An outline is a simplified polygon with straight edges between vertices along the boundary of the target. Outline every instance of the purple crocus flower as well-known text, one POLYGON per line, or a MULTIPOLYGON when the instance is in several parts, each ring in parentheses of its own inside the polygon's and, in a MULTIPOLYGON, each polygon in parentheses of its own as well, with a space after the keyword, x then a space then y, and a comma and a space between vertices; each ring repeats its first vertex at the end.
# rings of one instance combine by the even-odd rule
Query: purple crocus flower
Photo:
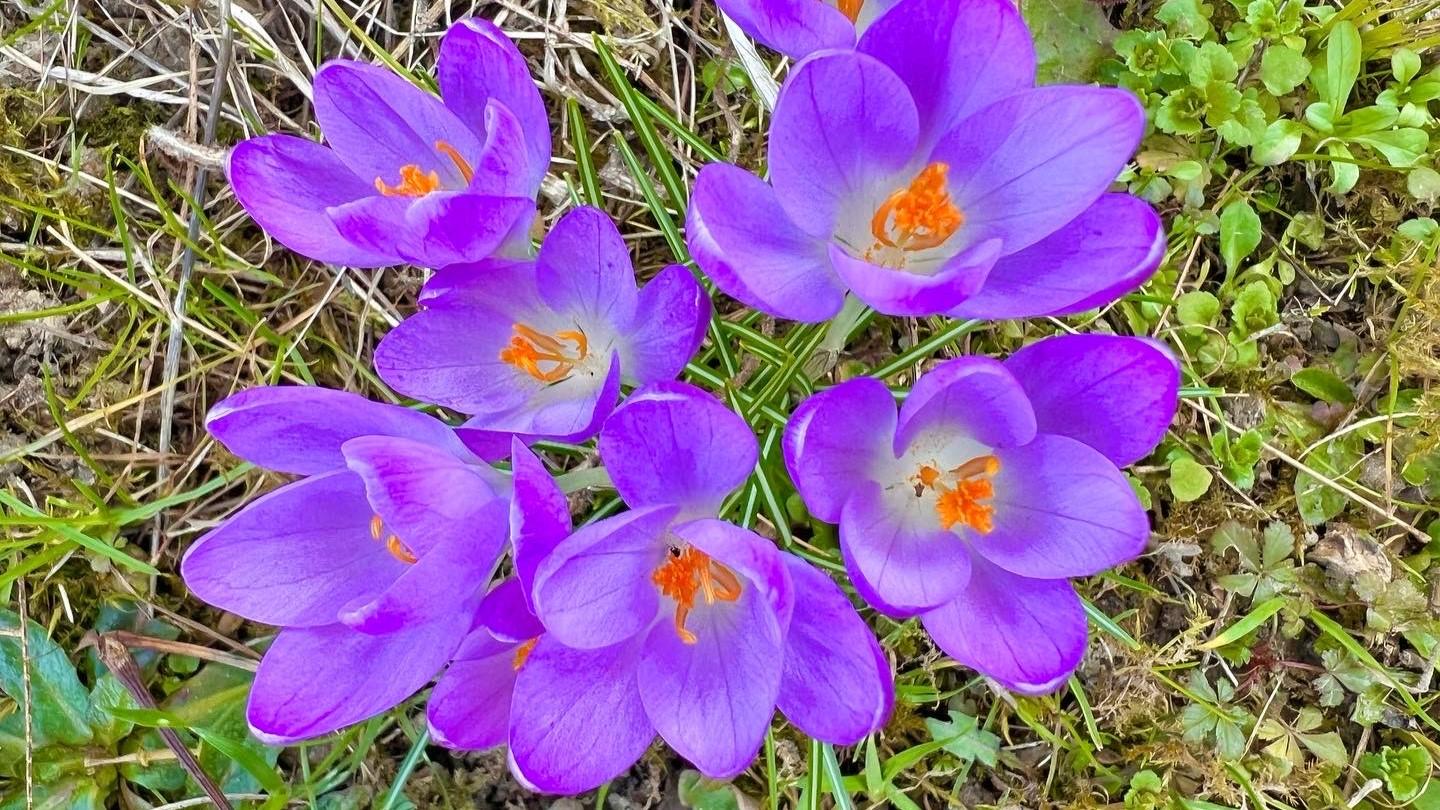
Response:
POLYGON ((1165 246, 1157 214, 1144 202, 1127 194, 1105 193, 1138 145, 1144 126, 1144 110, 1133 96, 1119 89, 1082 86, 1034 86, 1035 59, 1028 33, 1009 0, 905 0, 867 29, 855 51, 817 51, 791 71, 780 93, 769 134, 769 183, 731 164, 704 166, 696 181, 687 221, 688 243, 697 264, 727 294, 777 317, 811 322, 829 319, 841 309, 846 290, 881 313, 903 316, 947 314, 957 317, 1006 318, 1081 311, 1107 302, 1142 283, 1157 268, 1165 246))
POLYGON ((717 6, 747 33, 763 44, 792 58, 799 59, 817 50, 854 48, 857 35, 863 34, 876 20, 897 4, 896 0, 779 0, 716 0, 717 6))
POLYGON ((206 429, 235 454, 269 470, 305 476, 250 503, 189 547, 180 567, 189 589, 202 600, 253 621, 282 628, 259 665, 246 715, 256 735, 267 742, 286 743, 327 733, 385 711, 421 689, 445 665, 464 638, 507 538, 506 482, 467 448, 455 432, 431 416, 339 391, 307 387, 262 387, 239 392, 212 408, 206 429))
POLYGON ((578 441, 592 436, 615 405, 622 379, 635 385, 671 379, 683 369, 703 338, 710 314, 709 299, 691 274, 678 264, 666 268, 639 290, 627 249, 613 222, 598 209, 583 206, 568 213, 555 224, 533 261, 492 260, 476 265, 455 265, 438 272, 421 296, 426 308, 394 328, 376 349, 375 364, 382 378, 399 392, 475 416, 468 425, 489 430, 578 441))
POLYGON ((350 60, 329 61, 316 72, 313 89, 314 110, 329 147, 291 135, 268 135, 243 141, 231 152, 227 173, 239 201, 266 231, 292 250, 316 260, 357 267, 380 267, 404 262, 431 267, 482 259, 509 242, 528 250, 527 230, 534 213, 534 199, 550 160, 550 122, 522 55, 502 31, 488 21, 471 17, 452 26, 441 41, 437 75, 444 102, 383 68, 350 60))
MULTIPOLYGON (((640 389, 610 417, 600 435, 599 450, 617 490, 632 511, 581 527, 567 537, 552 518, 530 522, 537 536, 563 537, 529 575, 517 561, 518 581, 533 581, 533 607, 545 630, 525 649, 508 704, 508 739, 512 768, 525 783, 545 792, 570 793, 588 790, 621 773, 641 756, 657 733, 708 776, 731 777, 751 763, 777 706, 803 731, 820 739, 848 745, 881 727, 894 697, 889 664, 873 636, 835 582, 755 534, 714 517, 723 499, 747 477, 758 459, 755 438, 742 419, 702 391, 681 383, 662 383, 640 389)), ((464 745, 499 741, 499 734, 457 740, 478 702, 457 685, 432 697, 431 721, 444 739, 464 745)), ((521 486, 518 472, 515 503, 554 498, 539 487, 521 486)), ((515 661, 518 646, 489 655, 493 669, 515 661)), ((489 632, 501 644, 536 630, 533 624, 520 631, 489 632)), ((525 600, 510 595, 508 605, 522 622, 525 600)), ((521 513, 553 514, 553 508, 523 507, 521 513)), ((471 679, 485 675, 477 666, 471 679)))
POLYGON ((1025 347, 1003 363, 979 356, 947 360, 919 378, 897 413, 891 392, 878 379, 853 379, 809 398, 795 411, 784 436, 785 459, 793 481, 814 516, 838 524, 843 557, 856 589, 879 610, 898 617, 918 615, 941 650, 1019 693, 1043 693, 1058 687, 1078 665, 1086 645, 1086 618, 1069 578, 1091 575, 1137 557, 1150 533, 1147 515, 1120 469, 1152 451, 1170 423, 1177 405, 1178 367, 1171 354, 1147 340, 1086 334, 1053 338, 1025 347))

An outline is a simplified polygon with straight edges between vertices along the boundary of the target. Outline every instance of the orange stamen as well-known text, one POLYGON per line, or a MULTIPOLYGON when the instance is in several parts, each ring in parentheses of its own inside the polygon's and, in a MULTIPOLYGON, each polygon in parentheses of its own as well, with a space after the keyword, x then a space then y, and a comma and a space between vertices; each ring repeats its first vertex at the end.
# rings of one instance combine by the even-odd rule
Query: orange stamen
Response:
POLYGON ((743 589, 737 575, 692 546, 682 550, 673 548, 665 561, 653 571, 651 580, 663 594, 676 602, 675 625, 677 633, 684 644, 695 644, 698 639, 685 625, 689 614, 694 607, 696 594, 702 594, 707 605, 717 601, 734 602, 740 598, 743 589))
MULTIPOLYGON (((400 168, 400 183, 392 186, 379 176, 375 180, 375 187, 382 195, 420 197, 440 189, 442 184, 437 171, 424 172, 418 164, 406 164, 400 168)), ((451 160, 467 185, 473 179, 473 169, 454 147, 444 140, 436 140, 435 149, 451 160)))
POLYGON ((857 22, 865 0, 838 0, 837 5, 840 11, 853 23, 857 22))
POLYGON ((395 534, 386 534, 383 520, 378 514, 371 517, 369 528, 372 539, 378 542, 383 539, 387 551, 398 560, 407 564, 414 564, 418 559, 395 534))
POLYGON ((940 246, 964 225, 965 217, 950 197, 946 185, 948 164, 935 162, 926 166, 907 186, 892 193, 879 207, 872 218, 872 233, 877 241, 876 248, 897 248, 903 251, 916 251, 940 246))
POLYGON ((987 534, 993 530, 994 506, 984 502, 994 498, 994 487, 991 479, 1000 469, 999 459, 992 455, 985 455, 970 460, 946 473, 930 465, 923 465, 915 477, 917 497, 927 487, 937 492, 936 511, 942 528, 949 530, 958 524, 962 524, 982 534, 987 534), (953 487, 942 483, 946 476, 956 481, 953 487))
POLYGON ((526 325, 517 323, 513 327, 515 334, 499 356, 500 360, 524 371, 536 379, 548 383, 558 382, 567 378, 578 364, 588 357, 588 341, 584 333, 578 330, 557 331, 554 336, 540 332, 526 325), (540 363, 554 364, 547 368, 541 368, 540 363), (573 351, 561 341, 573 344, 573 351))
POLYGON ((539 639, 536 637, 528 640, 518 646, 514 654, 512 665, 515 671, 519 671, 525 663, 537 644, 539 639))

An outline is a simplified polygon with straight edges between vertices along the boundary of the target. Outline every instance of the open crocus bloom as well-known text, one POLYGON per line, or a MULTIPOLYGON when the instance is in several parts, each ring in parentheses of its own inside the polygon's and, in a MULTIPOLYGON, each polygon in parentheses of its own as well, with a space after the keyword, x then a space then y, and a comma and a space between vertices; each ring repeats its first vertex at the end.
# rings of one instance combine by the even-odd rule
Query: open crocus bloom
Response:
POLYGON ((748 34, 763 44, 792 58, 799 59, 817 50, 853 47, 858 34, 862 34, 883 14, 896 4, 898 0, 716 0, 716 5, 748 34))
POLYGON ((812 397, 797 408, 785 434, 785 462, 802 497, 814 516, 839 524, 842 553, 856 589, 879 609, 897 617, 918 615, 938 645, 951 656, 1016 691, 1039 694, 1059 686, 1078 665, 1086 646, 1086 618, 1069 578, 1091 575, 1137 557, 1150 532, 1146 513, 1118 466, 1140 460, 1161 440, 1177 406, 1178 367, 1169 353, 1146 339, 1090 335, 1052 338, 1023 348, 1003 364, 980 356, 945 361, 918 379, 898 413, 890 391, 876 379, 854 379, 812 397))
POLYGON ((729 295, 777 317, 813 322, 828 319, 840 310, 846 290, 885 315, 1005 318, 1080 311, 1108 302, 1145 281, 1163 257, 1164 242, 1158 217, 1147 204, 1129 195, 1105 193, 1141 140, 1144 112, 1134 97, 1119 89, 1082 86, 1034 86, 1034 56, 1028 33, 1009 0, 906 0, 872 24, 854 51, 817 51, 792 70, 781 91, 769 134, 769 183, 731 164, 712 164, 701 169, 688 213, 687 238, 696 263, 729 295))
POLYGON ((390 709, 423 687, 447 662, 471 627, 475 609, 502 552, 507 537, 506 482, 467 448, 451 429, 430 416, 334 390, 305 387, 261 387, 240 392, 219 403, 207 417, 207 430, 235 454, 270 470, 305 476, 250 503, 189 547, 180 567, 188 588, 202 600, 250 620, 282 628, 260 664, 247 708, 248 721, 259 738, 277 744, 322 735, 390 709))
MULTIPOLYGON (((705 774, 722 779, 740 772, 752 761, 777 706, 802 730, 819 739, 849 745, 881 726, 890 709, 893 689, 889 665, 873 636, 839 588, 827 577, 751 532, 713 517, 724 498, 747 478, 757 459, 756 441, 746 423, 716 400, 689 385, 668 382, 640 389, 610 417, 600 435, 599 452, 630 512, 580 527, 540 562, 534 577, 534 607, 546 631, 524 661, 511 706, 510 756, 518 776, 540 790, 569 793, 589 789, 620 773, 640 756, 656 732, 705 774)), ((532 496, 517 489, 516 502, 532 496)))
POLYGON ((554 225, 533 262, 500 260, 445 268, 431 280, 421 298, 426 308, 392 330, 377 348, 375 364, 383 380, 400 392, 475 416, 468 424, 475 428, 579 441, 594 435, 615 404, 622 379, 639 384, 671 379, 681 371, 701 342, 710 314, 708 296, 686 269, 676 264, 661 271, 642 289, 638 289, 628 251, 614 223, 600 210, 584 206, 566 214, 554 225))
POLYGON ((291 135, 269 135, 242 141, 230 154, 227 173, 239 201, 266 231, 290 249, 316 260, 357 267, 380 267, 404 262, 431 267, 486 258, 508 242, 528 251, 527 229, 534 213, 534 199, 550 160, 550 128, 545 109, 521 54, 501 30, 487 21, 471 18, 454 24, 441 42, 437 74, 444 101, 382 68, 349 60, 328 61, 316 74, 313 89, 315 112, 329 147, 291 135))

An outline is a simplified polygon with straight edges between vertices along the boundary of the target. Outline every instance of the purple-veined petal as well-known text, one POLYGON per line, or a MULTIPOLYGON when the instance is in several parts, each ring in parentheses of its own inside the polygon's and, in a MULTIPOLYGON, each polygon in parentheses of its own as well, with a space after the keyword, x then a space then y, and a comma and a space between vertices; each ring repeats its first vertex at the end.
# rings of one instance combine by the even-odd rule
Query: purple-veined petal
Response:
POLYGON ((687 383, 655 383, 636 391, 608 419, 596 446, 618 493, 631 508, 660 504, 679 504, 689 516, 715 515, 722 500, 748 477, 758 460, 758 444, 747 422, 714 397, 687 383))
POLYGON ((470 656, 452 662, 438 680, 428 699, 426 711, 427 722, 435 742, 450 749, 483 750, 504 744, 508 739, 511 701, 517 675, 514 665, 515 645, 492 639, 483 628, 472 631, 471 637, 479 637, 484 644, 472 644, 469 637, 463 646, 475 647, 470 656))
POLYGON ((512 767, 523 782, 537 791, 570 794, 591 790, 621 774, 642 756, 656 734, 644 710, 634 676, 639 656, 639 639, 605 648, 589 650, 569 649, 549 635, 542 637, 518 673, 512 706, 509 744, 512 767))
POLYGON ((521 409, 492 417, 490 427, 520 434, 569 442, 584 442, 595 435, 610 415, 619 396, 621 379, 619 353, 609 352, 608 372, 603 372, 601 366, 582 369, 564 381, 544 387, 521 409))
POLYGON ((512 448, 513 494, 511 499, 509 520, 515 570, 527 602, 533 611, 532 591, 536 572, 541 562, 564 540, 570 536, 572 524, 567 499, 540 459, 519 440, 515 438, 512 448))
POLYGON ((1055 85, 1022 91, 996 102, 967 117, 942 138, 932 154, 932 161, 948 163, 951 196, 966 218, 961 233, 973 240, 1000 238, 1006 254, 1013 254, 1041 240, 1077 217, 1105 192, 1134 152, 1144 131, 1144 111, 1134 96, 1121 89, 1055 85))
MULTIPOLYGON (((527 136, 520 121, 503 103, 492 101, 485 106, 483 117, 486 133, 480 153, 472 168, 473 173, 466 187, 471 193, 509 197, 534 198, 540 182, 536 177, 529 163, 527 136)), ((543 168, 539 177, 543 178, 543 168)))
POLYGON ((195 597, 256 622, 286 626, 309 626, 335 623, 340 609, 355 598, 373 597, 391 584, 407 567, 387 553, 383 544, 370 539, 371 512, 360 478, 344 469, 297 481, 256 499, 191 545, 181 563, 181 574, 195 597))
POLYGON ((318 261, 356 267, 382 267, 398 262, 393 254, 379 253, 355 245, 341 235, 326 214, 326 209, 375 194, 374 184, 356 176, 328 147, 291 135, 269 135, 242 141, 232 149, 227 162, 227 174, 237 199, 264 230, 291 250, 318 261))
POLYGON ((1000 362, 982 356, 965 356, 942 362, 918 378, 901 407, 894 449, 911 453, 936 452, 959 437, 978 443, 977 452, 988 448, 1015 446, 1030 441, 1036 433, 1035 415, 1024 390, 1000 362))
POLYGON ((461 191, 438 191, 419 198, 374 196, 328 209, 329 216, 343 237, 367 249, 398 256, 408 263, 435 268, 457 263, 477 262, 495 254, 516 229, 527 226, 535 212, 534 201, 525 198, 492 196, 461 191))
POLYGON ((463 457, 466 452, 448 427, 434 417, 404 407, 376 402, 349 392, 313 386, 261 386, 236 392, 215 405, 206 416, 206 429, 233 454, 267 469, 294 474, 313 474, 342 468, 346 462, 340 448, 346 441, 362 436, 390 436, 408 438, 463 457))
POLYGON ((815 0, 717 0, 716 5, 748 34, 764 45, 797 60, 817 50, 851 47, 855 40, 855 25, 833 5, 815 0))
POLYGON ((472 617, 459 613, 384 635, 368 635, 339 624, 308 628, 286 628, 280 632, 260 663, 249 698, 247 719, 254 734, 266 744, 283 745, 324 735, 384 712, 416 693, 437 674, 465 636, 472 617))
POLYGON ((961 663, 997 681, 1009 689, 1025 694, 1044 694, 1059 688, 1077 667, 1086 649, 1087 629, 1083 608, 1071 584, 1066 579, 1030 579, 1010 573, 976 555, 970 584, 958 598, 922 617, 923 625, 941 649, 961 663))
POLYGON ((742 587, 757 590, 765 603, 776 616, 782 634, 788 626, 795 596, 784 562, 784 557, 771 542, 753 532, 726 521, 714 518, 704 518, 673 526, 674 534, 711 558, 745 578, 742 587))
MULTIPOLYGON (((501 475, 486 465, 467 463, 448 454, 438 453, 432 445, 405 438, 377 436, 364 436, 347 441, 342 447, 347 466, 364 480, 368 499, 374 510, 383 520, 385 531, 396 536, 413 555, 423 556, 451 536, 478 530, 481 513, 496 500, 501 475)), ((506 522, 502 510, 499 522, 503 528, 506 522)))
POLYGON ((889 661, 871 631, 843 593, 830 578, 800 558, 787 554, 783 557, 796 593, 795 607, 786 636, 784 669, 777 705, 789 720, 808 735, 834 744, 851 745, 882 727, 890 713, 894 696, 893 674, 889 661))
POLYGON ((685 626, 695 635, 695 643, 686 643, 668 622, 657 623, 649 633, 636 679, 647 716, 667 743, 708 777, 722 779, 736 775, 752 762, 773 716, 782 673, 784 648, 783 628, 762 595, 748 588, 737 601, 695 606, 685 626))
POLYGON ((841 544, 848 571, 863 591, 876 595, 875 607, 893 616, 910 616, 945 603, 963 589, 970 575, 969 555, 960 536, 943 528, 931 501, 918 497, 904 481, 884 490, 873 482, 860 487, 846 500, 839 523, 841 544))
POLYGON ((485 130, 484 112, 489 101, 499 101, 516 117, 525 137, 527 158, 525 174, 531 187, 537 189, 548 167, 551 154, 550 124, 543 101, 535 85, 524 57, 504 32, 488 20, 472 17, 457 22, 449 28, 441 42, 437 68, 437 77, 445 105, 480 136, 485 130))
POLYGON ((547 305, 557 313, 574 316, 581 323, 627 324, 634 315, 638 295, 633 267, 627 247, 613 222, 605 213, 594 207, 582 206, 567 213, 557 221, 543 242, 536 259, 536 277, 540 295, 547 305))
POLYGON ((1166 244, 1162 226, 1155 211, 1146 202, 1126 194, 1105 194, 1075 219, 1043 239, 996 262, 980 291, 950 312, 953 317, 999 319, 1078 312, 1104 305, 1139 287, 1154 274, 1164 255, 1166 244))
POLYGON ((420 304, 427 306, 437 302, 463 301, 468 304, 516 314, 537 312, 544 308, 536 285, 534 261, 495 257, 491 257, 478 262, 449 265, 436 271, 422 287, 418 300, 420 304))
POLYGON ((1005 366, 1025 389, 1035 411, 1039 432, 1072 437, 1101 452, 1118 467, 1133 463, 1147 456, 1165 435, 1177 409, 1180 378, 1178 361, 1163 345, 1146 339, 1099 335, 1068 335, 1043 340, 1026 346, 1005 361, 1005 366))
POLYGON ((1001 467, 993 478, 993 531, 971 538, 974 550, 999 566, 1025 577, 1055 578, 1091 575, 1134 559, 1143 551, 1149 535, 1149 519, 1127 480, 1109 459, 1073 438, 1042 433, 1026 446, 995 450, 1001 467))
POLYGON ((668 265, 640 290, 634 317, 620 340, 621 366, 624 377, 641 385, 675 379, 694 355, 703 340, 711 315, 710 299, 690 271, 680 265, 668 265))
POLYGON ((798 406, 787 424, 783 440, 784 455, 787 471, 812 515, 830 523, 838 523, 845 500, 859 487, 878 478, 880 464, 893 461, 892 444, 897 422, 897 411, 892 394, 884 384, 872 378, 857 378, 811 396, 798 406))
MULTIPOLYGON (((520 579, 511 576, 496 584, 485 596, 481 602, 476 615, 477 626, 482 627, 492 637, 508 643, 523 643, 538 637, 544 633, 544 627, 534 615, 528 602, 528 596, 520 579)), ((457 654, 457 659, 471 657, 466 643, 457 654)), ((484 641, 472 632, 472 637, 479 643, 484 641)))
POLYGON ((915 105, 905 85, 890 69, 869 56, 847 51, 830 51, 811 56, 792 69, 781 90, 772 119, 768 151, 770 178, 781 206, 800 228, 815 237, 829 240, 848 203, 861 197, 874 183, 902 169, 915 158, 919 124, 915 105))
POLYGON ((438 99, 385 68, 355 61, 337 60, 324 64, 315 74, 313 99, 317 118, 327 141, 339 157, 358 176, 374 186, 377 179, 394 186, 399 184, 401 167, 414 165, 423 173, 435 172, 444 187, 452 189, 464 188, 465 180, 456 162, 436 144, 444 142, 464 160, 473 163, 481 152, 481 140, 438 99))
POLYGON ((1015 6, 1007 0, 910 0, 895 5, 900 10, 882 15, 862 36, 856 49, 881 61, 906 83, 919 113, 921 152, 928 152, 938 138, 972 113, 1012 93, 1034 86, 1035 58, 1031 36, 1015 6))
POLYGON ((823 321, 840 312, 845 288, 831 267, 827 252, 828 240, 805 233, 788 217, 770 185, 734 165, 716 163, 705 166, 698 174, 687 215, 687 244, 697 265, 727 295, 776 317, 809 322, 823 321))
POLYGON ((659 610, 659 593, 650 576, 666 557, 668 531, 677 511, 674 507, 661 506, 634 510, 581 527, 541 562, 536 573, 533 594, 536 613, 551 635, 565 645, 587 649, 603 647, 629 639, 646 630, 655 620, 659 610))
POLYGON ((988 240, 971 246, 939 267, 935 274, 925 274, 879 266, 863 259, 854 257, 838 244, 829 245, 829 254, 833 267, 840 278, 855 296, 882 314, 897 316, 929 316, 949 311, 980 290, 991 267, 998 257, 1001 247, 999 240, 988 240))

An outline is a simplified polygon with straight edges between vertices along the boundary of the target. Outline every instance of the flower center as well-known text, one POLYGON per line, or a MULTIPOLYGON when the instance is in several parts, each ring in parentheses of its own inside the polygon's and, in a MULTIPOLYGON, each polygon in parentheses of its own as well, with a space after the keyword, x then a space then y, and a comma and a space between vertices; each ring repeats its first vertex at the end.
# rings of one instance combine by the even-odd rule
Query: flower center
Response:
POLYGON ((993 476, 1000 470, 999 460, 993 454, 974 458, 947 472, 930 465, 923 465, 913 478, 916 497, 921 496, 927 488, 937 494, 936 511, 942 528, 949 530, 961 523, 983 534, 993 531, 994 506, 984 502, 994 498, 993 476), (953 484, 946 483, 948 478, 953 484))
POLYGON ((857 22, 865 0, 837 0, 838 9, 853 23, 857 22))
POLYGON ((665 561, 653 571, 651 579, 662 594, 676 601, 675 624, 677 633, 685 644, 695 644, 697 639, 696 635, 685 627, 686 620, 695 603, 696 593, 703 594, 706 604, 712 604, 717 601, 732 602, 738 600, 742 592, 741 583, 733 572, 693 547, 681 549, 672 547, 665 561))
MULTIPOLYGON (((375 186, 378 192, 386 196, 397 196, 420 197, 440 189, 442 185, 437 171, 423 172, 418 164, 406 164, 400 168, 400 182, 393 186, 380 177, 375 178, 375 186)), ((454 147, 444 140, 435 141, 435 149, 451 160, 467 184, 473 179, 473 169, 454 147)))
POLYGON ((518 671, 523 667, 531 653, 537 645, 539 639, 538 636, 522 643, 516 648, 513 659, 512 664, 514 670, 518 671))
POLYGON ((414 564, 418 559, 395 534, 386 532, 383 520, 378 514, 373 516, 370 522, 370 532, 372 539, 378 542, 383 538, 386 548, 392 556, 403 563, 414 564))
POLYGON ((926 166, 906 187, 896 190, 878 207, 870 223, 876 243, 866 255, 866 259, 888 265, 896 261, 903 265, 903 253, 937 247, 949 239, 964 223, 965 217, 950 197, 946 184, 949 164, 934 162, 926 166))
POLYGON ((516 323, 513 327, 515 334, 499 355, 500 360, 522 370, 539 381, 551 383, 567 379, 576 366, 588 357, 588 342, 584 332, 577 330, 557 331, 553 336, 539 331, 524 324, 516 323), (565 344, 573 344, 573 349, 565 344))

